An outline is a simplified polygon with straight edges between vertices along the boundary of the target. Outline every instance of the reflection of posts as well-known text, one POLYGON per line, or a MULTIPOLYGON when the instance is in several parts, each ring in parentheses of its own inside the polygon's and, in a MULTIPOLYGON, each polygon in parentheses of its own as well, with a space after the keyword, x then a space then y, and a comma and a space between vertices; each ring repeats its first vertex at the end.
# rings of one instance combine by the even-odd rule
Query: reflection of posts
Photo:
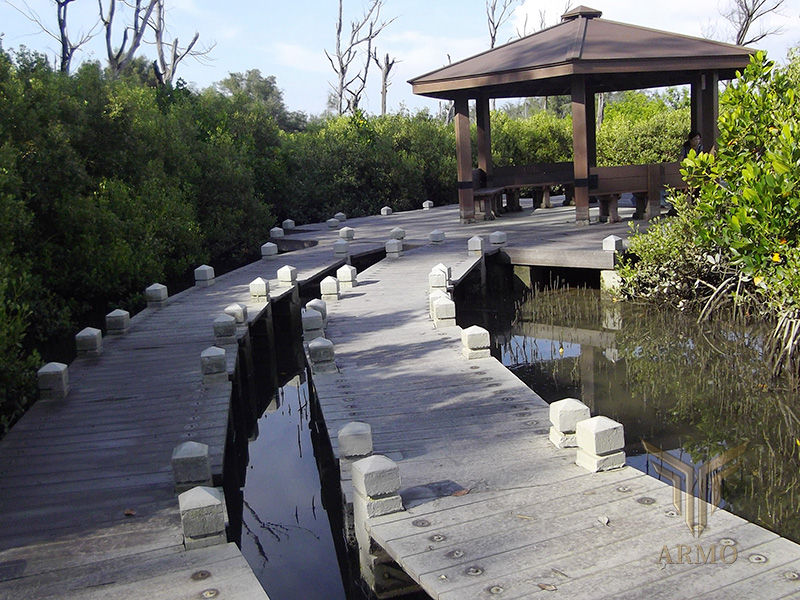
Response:
POLYGON ((595 364, 594 355, 595 347, 582 343, 580 357, 581 386, 582 400, 594 413, 595 407, 595 392, 594 369, 595 364))

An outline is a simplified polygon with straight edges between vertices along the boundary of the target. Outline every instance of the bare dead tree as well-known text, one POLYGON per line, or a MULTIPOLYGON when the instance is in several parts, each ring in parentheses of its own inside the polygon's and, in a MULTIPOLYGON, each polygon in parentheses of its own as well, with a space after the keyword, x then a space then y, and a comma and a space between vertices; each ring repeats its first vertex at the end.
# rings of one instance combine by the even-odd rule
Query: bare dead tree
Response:
POLYGON ((732 0, 726 8, 720 10, 720 14, 728 21, 735 31, 735 44, 745 46, 756 43, 768 36, 782 33, 783 28, 779 26, 768 28, 760 27, 756 33, 750 33, 751 28, 757 21, 770 14, 779 14, 786 0, 732 0))
POLYGON ((165 16, 165 0, 157 0, 155 15, 150 21, 150 25, 154 32, 158 59, 154 64, 155 75, 160 84, 171 83, 174 79, 178 65, 187 55, 200 60, 208 56, 215 44, 208 48, 196 50, 194 48, 199 39, 199 32, 196 32, 186 47, 181 50, 177 37, 170 42, 165 42, 164 37, 167 28, 165 16))
POLYGON ((336 24, 336 47, 332 56, 326 49, 325 53, 337 77, 336 85, 332 84, 333 103, 338 115, 348 112, 353 112, 357 109, 366 85, 372 51, 372 43, 382 30, 394 20, 380 21, 380 12, 383 6, 383 0, 372 0, 359 21, 352 21, 349 38, 343 41, 343 0, 339 0, 338 17, 336 24), (353 64, 364 46, 366 46, 364 62, 356 74, 351 76, 353 64))
POLYGON ((68 74, 71 68, 73 57, 80 48, 94 37, 98 23, 95 23, 87 33, 81 32, 76 39, 71 38, 68 29, 68 6, 75 0, 54 0, 57 10, 57 31, 52 30, 36 12, 23 0, 24 10, 12 2, 6 1, 6 3, 36 25, 47 35, 55 40, 59 45, 58 61, 60 71, 68 74))
POLYGON ((382 80, 381 85, 381 115, 385 117, 387 110, 387 94, 390 83, 389 78, 390 72, 398 60, 394 59, 390 59, 389 53, 386 53, 383 63, 380 62, 377 56, 377 48, 373 53, 372 57, 376 65, 381 71, 382 80))
POLYGON ((520 4, 523 0, 502 0, 498 10, 498 0, 485 0, 485 4, 487 19, 487 23, 490 39, 490 48, 494 48, 496 44, 497 33, 500 28, 512 15, 515 9, 515 5, 520 4))
POLYGON ((142 0, 136 0, 132 5, 124 1, 120 4, 133 9, 133 16, 130 23, 124 25, 122 40, 117 49, 114 49, 113 37, 114 23, 117 12, 117 0, 109 0, 108 11, 104 9, 103 0, 98 0, 100 18, 105 30, 106 46, 109 67, 116 76, 132 61, 142 42, 146 31, 159 0, 147 0, 144 6, 142 0))

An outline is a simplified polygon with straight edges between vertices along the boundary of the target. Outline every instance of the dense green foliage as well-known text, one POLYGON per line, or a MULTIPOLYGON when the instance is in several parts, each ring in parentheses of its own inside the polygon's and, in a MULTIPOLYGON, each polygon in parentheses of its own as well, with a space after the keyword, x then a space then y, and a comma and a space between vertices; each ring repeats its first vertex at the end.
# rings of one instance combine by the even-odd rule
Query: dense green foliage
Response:
POLYGON ((720 101, 719 134, 716 153, 691 154, 684 160, 682 172, 693 194, 675 198, 679 218, 652 226, 647 235, 634 237, 630 247, 637 260, 621 268, 627 296, 648 297, 703 309, 701 316, 710 316, 727 304, 742 312, 769 318, 778 324, 772 346, 776 372, 790 362, 797 368, 800 315, 800 253, 797 248, 800 216, 800 121, 796 91, 799 82, 796 55, 789 68, 779 68, 760 52, 737 80, 728 85, 720 101))

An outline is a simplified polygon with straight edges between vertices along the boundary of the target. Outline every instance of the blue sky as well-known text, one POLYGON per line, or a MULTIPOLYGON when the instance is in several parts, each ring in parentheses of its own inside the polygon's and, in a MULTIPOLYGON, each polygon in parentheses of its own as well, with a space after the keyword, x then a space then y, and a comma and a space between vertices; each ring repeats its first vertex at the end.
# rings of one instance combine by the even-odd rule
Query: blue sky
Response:
MULTIPOLYGON (((255 1, 251 0, 168 0, 168 24, 172 34, 184 42, 198 30, 201 44, 216 44, 205 64, 188 59, 178 68, 178 76, 202 89, 226 77, 229 72, 259 69, 263 75, 275 75, 288 108, 314 114, 322 113, 334 74, 323 51, 334 49, 338 0, 255 1)), ((411 110, 425 106, 436 112, 437 101, 413 96, 406 80, 446 65, 448 53, 454 62, 489 48, 484 0, 385 0, 382 18, 395 19, 376 40, 379 57, 387 53, 398 61, 392 75, 388 101, 390 110, 396 110, 401 103, 411 110)), ((701 37, 715 32, 713 37, 724 40, 729 32, 718 10, 727 0, 672 0, 658 3, 645 0, 592 0, 585 4, 603 11, 603 18, 701 37)), ((57 44, 9 5, 24 7, 22 0, 0 0, 0 29, 5 49, 22 45, 54 55, 57 44)), ((523 31, 527 14, 527 34, 539 29, 541 10, 548 25, 556 24, 565 7, 565 0, 525 0, 498 35, 498 44, 509 41, 523 31)), ((800 43, 800 0, 787 0, 785 9, 770 24, 784 27, 782 36, 773 36, 756 46, 766 49, 773 58, 782 60, 788 48, 800 43)), ((77 0, 70 5, 72 33, 90 29, 97 13, 97 0, 77 0)), ((380 112, 380 76, 373 63, 364 108, 369 112, 380 112)), ((27 5, 55 30, 55 8, 50 0, 27 0, 27 5)), ((361 16, 366 0, 344 0, 346 23, 361 16)), ((104 59, 104 48, 98 36, 78 59, 104 59)), ((144 45, 143 52, 155 56, 152 49, 144 45)))

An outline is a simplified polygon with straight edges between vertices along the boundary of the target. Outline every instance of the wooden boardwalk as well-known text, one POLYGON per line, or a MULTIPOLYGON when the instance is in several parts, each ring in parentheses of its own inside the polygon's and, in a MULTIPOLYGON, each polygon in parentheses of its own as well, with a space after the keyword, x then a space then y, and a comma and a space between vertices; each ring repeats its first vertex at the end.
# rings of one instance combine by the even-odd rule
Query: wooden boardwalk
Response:
MULTIPOLYGON (((455 280, 475 266, 476 259, 466 254, 464 239, 455 239, 442 245, 427 245, 407 251, 401 259, 387 259, 360 274, 361 285, 330 305, 327 337, 335 343, 338 374, 317 374, 314 381, 335 453, 337 430, 350 421, 371 424, 375 451, 399 463, 405 512, 369 520, 370 536, 433 598, 459 600, 478 598, 520 598, 549 593, 570 599, 625 598, 800 598, 800 546, 722 510, 713 513, 702 536, 694 539, 684 520, 673 511, 673 488, 630 467, 592 475, 574 464, 575 450, 558 450, 548 442, 548 406, 494 359, 464 360, 458 328, 435 329, 428 315, 428 272, 440 261, 452 268, 455 280), (715 545, 716 562, 697 554, 698 544, 706 556, 715 545), (666 546, 674 564, 658 563, 666 546)), ((507 222, 491 224, 506 231, 507 222)), ((579 228, 563 231, 567 237, 579 228)))
MULTIPOLYGON (((361 285, 329 305, 328 337, 335 342, 340 374, 314 377, 335 450, 337 428, 351 420, 367 421, 373 428, 376 450, 399 462, 407 511, 371 522, 372 536, 435 598, 523 597, 551 589, 570 598, 596 598, 620 593, 632 598, 655 597, 734 597, 787 597, 800 591, 791 574, 800 570, 797 546, 723 512, 713 515, 702 541, 736 540, 740 556, 734 565, 655 565, 661 546, 692 543, 683 521, 666 515, 672 492, 664 485, 631 469, 591 476, 572 464, 571 452, 556 450, 546 442, 547 406, 494 359, 462 360, 456 330, 435 330, 428 320, 427 273, 439 261, 452 266, 457 278, 475 266, 477 258, 466 253, 467 238, 501 229, 509 234, 509 250, 573 264, 610 260, 600 249, 601 240, 610 232, 625 237, 627 224, 575 227, 573 209, 508 215, 495 222, 459 227, 457 206, 346 221, 356 232, 352 253, 379 249, 394 226, 406 229, 406 255, 398 260, 384 260, 359 275, 361 285), (432 229, 444 229, 448 238, 442 246, 428 243, 432 229)), ((266 305, 251 303, 248 284, 257 276, 270 280, 273 300, 292 290, 277 286, 276 271, 287 263, 297 268, 300 284, 342 264, 331 249, 339 234, 323 225, 303 227, 289 235, 301 249, 220 276, 210 288, 194 288, 173 296, 165 309, 148 309, 133 318, 128 336, 105 339, 101 357, 75 360, 70 366, 71 392, 65 400, 40 400, 0 443, 0 598, 267 598, 234 544, 184 552, 170 462, 173 447, 189 439, 210 444, 215 483, 220 481, 231 384, 202 385, 199 354, 214 343, 212 323, 231 302, 245 303, 252 319, 266 305)))

